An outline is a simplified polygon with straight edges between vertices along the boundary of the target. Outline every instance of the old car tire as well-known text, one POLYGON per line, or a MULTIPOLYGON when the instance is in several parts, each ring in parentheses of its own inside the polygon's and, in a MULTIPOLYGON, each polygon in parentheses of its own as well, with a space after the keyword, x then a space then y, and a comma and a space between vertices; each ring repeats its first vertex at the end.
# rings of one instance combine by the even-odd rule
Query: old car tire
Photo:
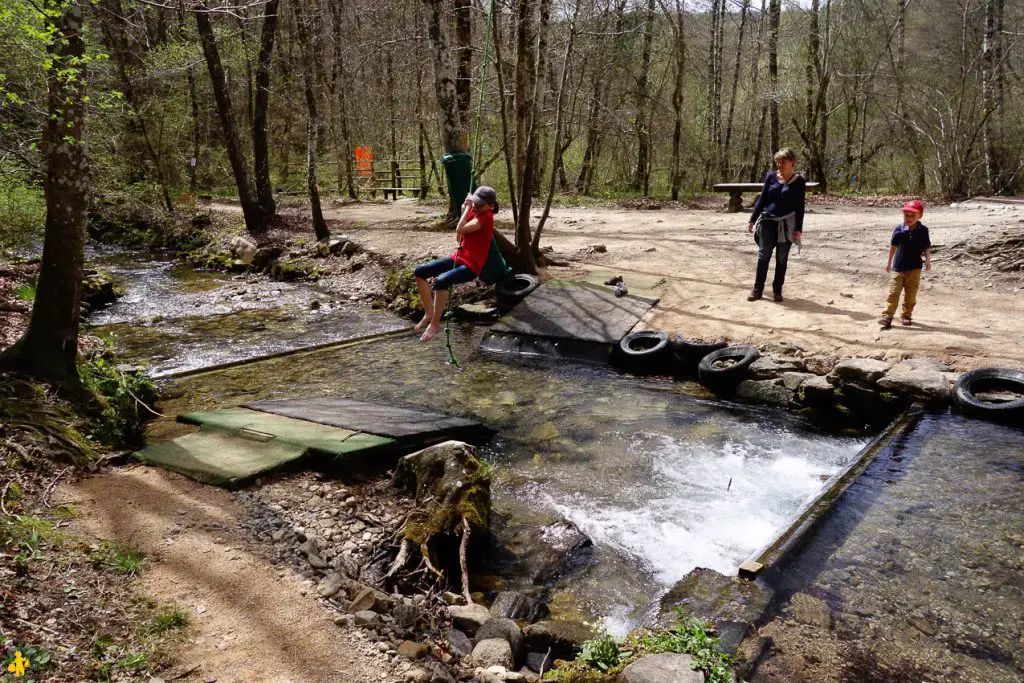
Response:
POLYGON ((980 418, 1007 423, 1024 424, 1024 372, 1012 369, 992 368, 983 368, 964 373, 959 379, 954 390, 954 400, 963 413, 980 418), (1019 399, 999 402, 983 400, 976 395, 988 391, 1000 390, 1010 391, 1023 396, 1019 399))
POLYGON ((738 345, 723 348, 712 352, 704 356, 700 361, 698 367, 698 374, 701 382, 710 388, 722 388, 738 384, 747 374, 749 366, 760 357, 760 353, 755 347, 748 345, 738 345), (725 366, 719 365, 724 361, 733 361, 731 365, 725 366))

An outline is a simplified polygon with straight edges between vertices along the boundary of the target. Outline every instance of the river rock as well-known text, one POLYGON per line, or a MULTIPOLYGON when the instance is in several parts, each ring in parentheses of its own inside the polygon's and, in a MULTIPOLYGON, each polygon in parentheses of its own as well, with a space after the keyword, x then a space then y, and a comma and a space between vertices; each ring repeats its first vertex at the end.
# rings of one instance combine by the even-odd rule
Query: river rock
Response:
POLYGON ((773 593, 753 582, 743 580, 737 577, 728 577, 708 568, 697 568, 690 572, 661 599, 658 624, 670 629, 675 626, 678 618, 676 608, 682 608, 686 614, 712 622, 719 635, 723 651, 730 654, 735 653, 740 642, 754 629, 756 623, 764 616, 773 593))
POLYGON ((397 654, 411 661, 415 661, 421 659, 427 655, 429 651, 429 647, 424 644, 406 640, 401 643, 397 649, 397 654))
POLYGON ((783 386, 790 390, 796 392, 805 381, 815 377, 814 373, 796 372, 787 372, 782 375, 783 386))
POLYGON ((489 610, 493 617, 503 617, 516 620, 524 620, 531 623, 541 617, 545 608, 544 603, 536 599, 515 591, 502 591, 496 596, 489 610))
POLYGON ((396 625, 403 628, 413 628, 419 620, 420 616, 420 609, 413 605, 408 605, 401 603, 394 607, 392 614, 395 620, 396 625))
POLYGON ((515 681, 524 681, 523 675, 517 672, 508 671, 505 667, 498 665, 485 668, 480 668, 475 672, 476 678, 481 683, 509 683, 515 681))
POLYGON ((380 623, 380 615, 371 610, 362 610, 357 612, 353 615, 355 625, 366 628, 373 627, 380 623))
POLYGON ((111 276, 107 274, 92 270, 85 270, 82 284, 81 307, 86 313, 102 308, 115 302, 119 296, 118 291, 111 276))
POLYGON ((240 260, 247 264, 252 263, 257 249, 256 244, 245 238, 240 236, 236 236, 231 241, 229 245, 232 257, 240 260))
POLYGON ((737 398, 753 402, 784 407, 789 405, 793 398, 793 392, 773 379, 767 380, 743 380, 737 387, 735 393, 737 398))
POLYGON ((587 566, 592 560, 593 541, 574 524, 565 520, 542 526, 518 523, 506 517, 493 513, 496 522, 492 526, 494 547, 493 553, 498 562, 508 573, 525 579, 534 584, 546 585, 561 577, 569 575, 587 566))
POLYGON ((833 403, 835 396, 835 387, 829 382, 825 376, 820 376, 816 375, 803 381, 800 386, 799 393, 800 401, 806 405, 816 407, 825 407, 829 406, 833 403))
POLYGON ((497 665, 509 669, 513 667, 513 655, 510 644, 502 638, 494 638, 479 641, 474 648, 471 657, 474 663, 483 667, 488 667, 497 665))
POLYGON ((345 585, 347 580, 342 574, 335 572, 324 577, 320 582, 317 588, 317 592, 320 597, 328 598, 332 597, 340 591, 345 585))
POLYGON ((471 322, 488 322, 496 320, 499 316, 499 312, 497 308, 485 303, 469 303, 457 306, 454 310, 454 316, 456 320, 471 322))
POLYGON ((450 629, 445 634, 445 639, 453 652, 462 657, 469 656, 472 652, 473 648, 473 644, 469 637, 461 631, 456 629, 450 629))
POLYGON ((826 629, 830 629, 832 622, 832 616, 831 611, 824 601, 805 593, 797 593, 791 598, 789 607, 794 617, 798 622, 826 629))
POLYGON ((948 366, 928 358, 908 359, 896 364, 878 381, 878 385, 888 391, 930 401, 947 401, 951 394, 951 379, 956 376, 950 373, 948 366))
POLYGON ((455 625, 468 635, 474 636, 481 627, 492 618, 490 611, 485 606, 477 604, 463 606, 453 605, 448 607, 449 613, 455 625))
POLYGON ((328 564, 324 561, 316 544, 312 539, 308 539, 299 546, 299 550, 306 555, 306 557, 311 566, 317 569, 322 569, 327 568, 328 564))
POLYGON ((828 376, 828 381, 834 385, 838 385, 847 382, 856 382, 869 386, 875 383, 890 368, 891 364, 885 361, 869 358, 849 358, 839 362, 828 376))
POLYGON ((694 660, 692 656, 685 654, 664 653, 643 656, 627 666, 617 678, 617 683, 703 683, 704 679, 703 673, 699 671, 694 671, 694 660))
POLYGON ((256 268, 263 270, 269 269, 273 262, 279 259, 283 253, 283 248, 276 246, 258 248, 254 253, 252 260, 252 265, 256 268))
POLYGON ((351 610, 355 612, 366 610, 374 610, 378 605, 378 599, 376 591, 369 587, 365 587, 355 593, 351 600, 351 610))
POLYGON ((785 356, 778 356, 773 354, 762 356, 754 361, 749 367, 748 372, 753 379, 758 380, 773 379, 781 377, 783 373, 804 371, 806 365, 801 359, 785 356))
POLYGON ((542 653, 536 652, 529 652, 526 656, 525 661, 526 667, 539 675, 542 671, 550 671, 553 667, 553 660, 546 652, 542 653))
POLYGON ((595 635, 590 627, 580 623, 567 621, 545 620, 528 626, 524 631, 526 647, 531 651, 547 652, 550 647, 552 659, 573 659, 581 648, 583 643, 595 635))
POLYGON ((520 628, 512 619, 499 617, 490 619, 478 630, 474 639, 477 642, 497 638, 501 638, 507 641, 511 648, 514 660, 518 660, 522 651, 524 637, 520 628))

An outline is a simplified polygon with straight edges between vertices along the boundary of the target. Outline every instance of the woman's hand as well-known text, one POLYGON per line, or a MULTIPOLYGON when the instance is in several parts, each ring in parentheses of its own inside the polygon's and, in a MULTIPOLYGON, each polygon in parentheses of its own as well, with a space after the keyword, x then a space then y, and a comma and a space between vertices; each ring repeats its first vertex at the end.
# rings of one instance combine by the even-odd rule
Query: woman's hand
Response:
POLYGON ((752 233, 754 229, 754 223, 748 223, 747 229, 748 231, 748 233, 752 233))
POLYGON ((802 231, 794 231, 793 234, 793 242, 797 242, 801 241, 802 235, 802 231))

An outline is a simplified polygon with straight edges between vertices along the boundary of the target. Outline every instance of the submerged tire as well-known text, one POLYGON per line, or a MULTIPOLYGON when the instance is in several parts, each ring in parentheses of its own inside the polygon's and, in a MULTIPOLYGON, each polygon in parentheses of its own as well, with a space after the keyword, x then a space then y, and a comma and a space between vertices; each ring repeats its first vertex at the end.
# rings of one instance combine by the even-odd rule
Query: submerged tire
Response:
POLYGON ((666 372, 669 365, 666 361, 669 352, 670 344, 667 333, 656 330, 643 330, 629 333, 621 340, 617 351, 618 363, 623 369, 633 372, 666 372))
POLYGON ((749 366, 760 357, 760 353, 755 347, 748 345, 738 345, 723 348, 712 352, 704 356, 698 364, 698 374, 701 382, 710 388, 720 388, 734 386, 746 377, 749 366))
POLYGON ((727 347, 728 343, 724 339, 711 343, 689 341, 681 337, 677 337, 672 340, 672 347, 677 371, 686 374, 696 373, 698 365, 703 358, 710 353, 727 347))
POLYGON ((498 308, 505 311, 509 310, 531 293, 539 286, 540 282, 536 276, 528 274, 515 274, 495 285, 495 291, 498 308))
POLYGON ((976 417, 1001 422, 1024 425, 1024 372, 1012 369, 992 368, 983 368, 964 373, 959 379, 954 390, 954 400, 963 413, 976 417), (983 400, 976 395, 987 391, 1008 391, 1020 395, 1018 399, 998 402, 983 400))

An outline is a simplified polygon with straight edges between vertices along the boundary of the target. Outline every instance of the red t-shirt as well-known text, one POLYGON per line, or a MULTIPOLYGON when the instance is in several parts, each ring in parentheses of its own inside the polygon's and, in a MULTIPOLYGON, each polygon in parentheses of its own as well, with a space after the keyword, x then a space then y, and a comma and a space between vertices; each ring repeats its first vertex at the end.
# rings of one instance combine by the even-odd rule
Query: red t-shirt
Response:
POLYGON ((475 218, 480 222, 481 226, 478 230, 461 236, 460 245, 452 257, 457 265, 466 265, 476 275, 480 274, 487 260, 494 230, 494 219, 492 210, 477 216, 475 207, 471 207, 467 216, 467 223, 475 218))

